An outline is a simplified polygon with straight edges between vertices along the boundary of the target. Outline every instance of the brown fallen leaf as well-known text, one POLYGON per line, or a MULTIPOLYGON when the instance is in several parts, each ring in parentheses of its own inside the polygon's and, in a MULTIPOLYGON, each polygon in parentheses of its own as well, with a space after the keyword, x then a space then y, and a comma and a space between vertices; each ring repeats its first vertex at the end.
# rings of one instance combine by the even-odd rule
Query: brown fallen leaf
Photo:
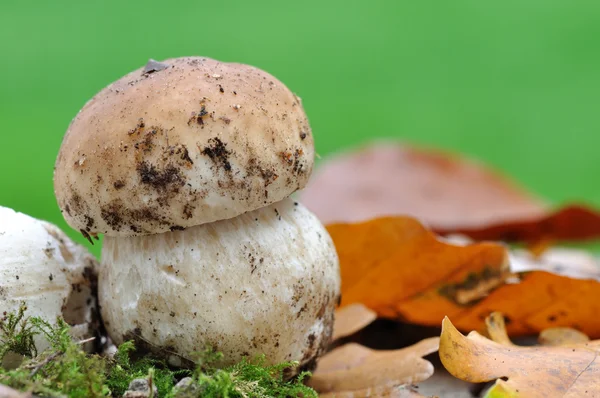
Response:
POLYGON ((1 384, 0 385, 0 398, 31 398, 33 397, 31 393, 22 393, 1 384))
POLYGON ((547 329, 541 332, 538 339, 540 345, 549 346, 562 346, 574 344, 584 344, 590 341, 589 337, 576 329, 560 327, 562 328, 553 328, 547 329))
POLYGON ((334 396, 364 397, 375 396, 390 392, 398 386, 417 383, 426 379, 432 375, 434 370, 433 364, 421 358, 438 350, 439 338, 435 337, 426 339, 412 346, 396 350, 375 351, 355 343, 350 343, 335 349, 324 356, 319 362, 315 372, 308 383, 312 387, 319 392, 321 397, 334 396))
POLYGON ((400 386, 395 388, 394 388, 389 391, 373 393, 372 395, 356 395, 356 393, 347 391, 342 392, 319 394, 319 398, 350 398, 367 397, 390 398, 421 398, 426 396, 422 395, 409 386, 400 386))
POLYGON ((530 194, 484 164, 459 155, 429 148, 422 148, 391 142, 373 144, 337 155, 321 163, 307 188, 300 193, 300 200, 325 223, 357 222, 379 217, 409 215, 417 218, 442 235, 460 233, 478 240, 521 242, 537 245, 541 242, 566 241, 582 241, 600 238, 600 212, 581 204, 572 204, 551 212, 547 203, 530 194))
MULTIPOLYGON (((381 394, 379 397, 384 398, 414 398, 425 397, 424 395, 420 394, 410 387, 406 386, 401 386, 392 390, 392 391, 381 394)), ((327 398, 327 397, 334 398, 353 398, 355 395, 347 395, 345 396, 337 394, 326 394, 320 396, 327 398)))
POLYGON ((388 142, 370 145, 340 154, 322 162, 316 170, 308 186, 300 194, 300 200, 325 223, 357 222, 385 216, 408 215, 418 218, 428 225, 438 229, 477 228, 505 220, 529 219, 546 215, 547 204, 523 190, 507 179, 483 164, 464 157, 433 149, 420 148, 394 142, 388 142))
POLYGON ((342 307, 354 303, 362 303, 377 312, 380 317, 398 318, 411 323, 430 326, 438 325, 445 315, 450 316, 460 330, 483 330, 485 317, 496 310, 506 316, 507 328, 510 336, 534 334, 551 327, 573 327, 593 338, 600 338, 600 271, 594 269, 594 259, 571 252, 559 251, 537 260, 519 251, 510 254, 512 264, 509 269, 507 249, 500 244, 486 243, 452 245, 440 239, 414 219, 407 216, 377 219, 357 224, 334 224, 327 227, 334 241, 340 260, 342 280, 342 307), (576 263, 567 262, 562 266, 554 260, 578 259, 576 263), (586 279, 577 279, 557 274, 560 272, 586 279), (570 263, 578 266, 567 267, 570 263))
POLYGON ((542 271, 522 273, 518 283, 506 284, 493 291, 483 300, 462 313, 454 315, 456 326, 463 330, 480 330, 482 326, 482 320, 491 313, 497 311, 506 315, 507 329, 510 336, 531 335, 552 327, 563 326, 576 328, 593 338, 600 338, 600 320, 597 315, 600 311, 600 283, 594 280, 584 280, 574 279, 542 271))
MULTIPOLYGON (((538 343, 543 346, 555 346, 582 347, 595 349, 594 347, 600 348, 600 340, 590 341, 589 337, 576 329, 564 327, 557 327, 543 330, 539 335, 538 339, 538 343)), ((493 341, 505 345, 514 346, 507 333, 503 315, 499 312, 494 312, 485 319, 487 336, 493 341)))
POLYGON ((468 236, 476 240, 493 240, 509 242, 521 242, 535 244, 541 241, 583 241, 600 238, 600 213, 590 208, 578 204, 568 206, 551 213, 523 219, 516 217, 507 219, 498 223, 491 223, 485 226, 473 227, 465 227, 458 224, 451 227, 435 227, 436 232, 442 235, 456 233, 468 236))
POLYGON ((490 339, 500 344, 512 346, 510 345, 514 345, 508 336, 505 325, 504 318, 501 313, 497 312, 492 312, 485 320, 487 335, 490 339))
POLYGON ((376 390, 365 392, 356 392, 348 391, 319 394, 319 398, 358 398, 367 397, 390 398, 424 398, 425 396, 419 393, 413 388, 410 386, 398 386, 387 391, 387 390, 382 391, 376 390))
POLYGON ((537 255, 531 253, 527 250, 517 249, 511 250, 510 257, 510 265, 512 273, 519 273, 533 271, 537 270, 551 272, 555 274, 578 279, 594 279, 600 281, 600 258, 586 251, 580 249, 559 247, 546 249, 543 253, 537 255))
MULTIPOLYGON (((307 383, 318 392, 320 397, 343 397, 352 398, 376 396, 381 397, 421 397, 410 384, 425 380, 433 374, 433 365, 422 357, 438 350, 439 337, 432 337, 411 346, 395 350, 374 350, 355 343, 349 343, 333 349, 323 356, 318 363, 317 368, 307 383)), ((334 342, 339 339, 353 334, 368 325, 375 320, 377 314, 358 303, 336 310, 334 329, 334 342)))
POLYGON ((362 329, 371 323, 377 318, 377 314, 362 304, 356 302, 355 304, 349 305, 336 311, 336 317, 332 336, 332 340, 335 341, 340 338, 349 336, 362 329))
MULTIPOLYGON (((532 253, 530 249, 511 249, 509 254, 510 266, 511 273, 520 273, 538 270, 578 279, 594 279, 600 281, 600 257, 586 250, 566 247, 548 247, 539 253, 532 253)), ((475 243, 473 239, 463 235, 453 234, 438 239, 456 245, 463 246, 475 243)))
MULTIPOLYGON (((485 382, 497 380, 495 385, 487 392, 486 397, 552 397, 556 396, 567 397, 594 396, 600 395, 600 347, 589 343, 571 344, 564 346, 542 347, 521 347, 511 344, 505 344, 490 340, 473 331, 467 337, 463 336, 446 317, 443 321, 439 352, 442 363, 451 374, 462 380, 472 382, 485 382)), ((501 325, 492 321, 492 328, 499 329, 501 325)), ((498 329, 489 334, 497 336, 498 329)), ((495 317, 501 316, 495 313, 495 317)))

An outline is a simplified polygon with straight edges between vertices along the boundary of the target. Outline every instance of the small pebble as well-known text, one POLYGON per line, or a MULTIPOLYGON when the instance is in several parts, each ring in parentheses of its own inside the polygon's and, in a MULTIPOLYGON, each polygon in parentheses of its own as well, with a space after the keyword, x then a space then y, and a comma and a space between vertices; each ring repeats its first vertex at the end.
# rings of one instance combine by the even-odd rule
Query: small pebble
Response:
MULTIPOLYGON (((124 393, 123 398, 146 398, 150 397, 150 390, 148 380, 143 378, 139 378, 131 381, 128 387, 128 390, 124 393)), ((153 397, 158 398, 158 392, 157 388, 154 383, 152 386, 153 393, 153 397)))
POLYGON ((173 391, 175 392, 174 398, 180 398, 195 397, 199 395, 199 388, 198 384, 194 383, 193 379, 190 377, 185 377, 178 382, 175 386, 173 391))

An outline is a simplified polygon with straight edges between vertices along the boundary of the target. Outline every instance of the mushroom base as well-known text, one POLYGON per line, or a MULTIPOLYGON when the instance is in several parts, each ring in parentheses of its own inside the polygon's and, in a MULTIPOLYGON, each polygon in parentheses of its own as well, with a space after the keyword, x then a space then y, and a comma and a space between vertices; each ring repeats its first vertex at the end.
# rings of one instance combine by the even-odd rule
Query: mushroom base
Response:
POLYGON ((140 349, 147 349, 166 357, 174 365, 187 366, 195 355, 208 347, 224 353, 223 365, 239 362, 243 358, 264 354, 270 364, 297 360, 301 366, 310 366, 330 343, 333 324, 334 310, 340 294, 340 280, 338 258, 328 233, 315 216, 290 198, 269 206, 231 219, 193 227, 185 230, 140 237, 105 237, 102 253, 102 265, 99 280, 99 298, 106 329, 117 345, 130 338, 141 344, 140 349))

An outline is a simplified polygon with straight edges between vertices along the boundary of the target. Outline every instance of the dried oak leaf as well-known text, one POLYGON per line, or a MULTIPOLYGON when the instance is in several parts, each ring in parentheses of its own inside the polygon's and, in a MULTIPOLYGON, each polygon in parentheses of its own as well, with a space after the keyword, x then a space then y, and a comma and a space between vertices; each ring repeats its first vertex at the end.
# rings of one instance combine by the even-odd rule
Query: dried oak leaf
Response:
POLYGON ((0 397, 3 398, 31 398, 34 396, 30 393, 23 393, 15 390, 9 387, 0 384, 0 397))
POLYGON ((452 245, 436 236, 410 216, 378 219, 356 224, 334 224, 327 227, 337 249, 340 260, 342 280, 342 307, 354 303, 362 303, 377 312, 380 317, 399 318, 411 323, 436 327, 444 316, 450 316, 460 330, 482 330, 486 316, 497 310, 507 316, 508 331, 511 336, 538 333, 546 328, 563 326, 576 328, 593 338, 600 338, 600 272, 594 265, 595 260, 573 251, 564 250, 550 250, 537 260, 522 250, 510 254, 510 267, 506 248, 500 244, 484 243, 452 245), (581 277, 585 279, 575 279, 567 276, 581 277))
POLYGON ((466 227, 459 224, 449 227, 436 227, 435 231, 442 235, 453 233, 464 235, 476 240, 497 240, 511 242, 536 243, 542 241, 584 241, 600 238, 600 213, 590 208, 577 204, 567 206, 552 213, 539 215, 535 217, 529 216, 523 219, 512 218, 496 223, 475 227, 466 227))
MULTIPOLYGON (((563 327, 547 328, 539 333, 538 341, 541 346, 564 346, 579 347, 583 346, 587 348, 600 348, 600 340, 590 341, 589 337, 580 331, 573 328, 563 327)), ((492 340, 498 343, 506 345, 514 345, 508 336, 503 314, 499 312, 495 312, 486 317, 486 335, 492 340)))
MULTIPOLYGON (((590 341, 589 337, 583 333, 575 329, 566 327, 557 327, 543 330, 539 335, 538 341, 541 346, 562 346, 579 347, 583 346, 587 348, 594 347, 600 348, 600 340, 590 341)), ((485 319, 486 329, 486 337, 497 343, 510 346, 515 346, 510 339, 507 332, 503 314, 499 312, 493 312, 485 319)))
POLYGON ((467 310, 457 314, 451 315, 455 319, 454 324, 462 330, 481 329, 482 320, 491 313, 497 311, 503 313, 507 318, 507 328, 510 335, 515 336, 536 334, 545 329, 553 327, 564 326, 577 328, 591 337, 596 338, 600 337, 600 319, 597 315, 600 311, 600 283, 595 280, 587 280, 575 279, 542 271, 534 271, 520 274, 517 283, 506 284, 494 290, 483 300, 467 310))
POLYGON ((444 315, 458 313, 487 295, 490 290, 502 284, 505 278, 509 276, 508 253, 503 245, 492 243, 479 243, 463 246, 454 245, 443 242, 416 220, 410 217, 395 217, 378 219, 356 224, 334 224, 326 227, 332 237, 340 259, 342 282, 342 307, 354 303, 361 303, 374 310, 381 316, 395 318, 399 316, 409 322, 427 325, 438 325, 444 315))
POLYGON ((526 250, 518 249, 512 250, 510 255, 511 271, 514 273, 518 273, 538 270, 545 271, 572 278, 583 279, 593 279, 600 280, 600 258, 584 250, 572 248, 558 247, 550 248, 539 254, 533 254, 526 250))
POLYGON ((350 343, 335 349, 323 357, 319 362, 315 372, 309 381, 309 385, 319 392, 319 397, 336 396, 359 397, 380 396, 385 393, 389 393, 399 386, 417 383, 430 377, 434 371, 433 365, 421 357, 438 351, 439 338, 435 337, 426 339, 412 346, 396 350, 375 351, 355 343, 350 343))
POLYGON ((435 228, 450 230, 458 228, 477 228, 505 220, 526 219, 546 215, 547 204, 525 191, 503 176, 483 164, 464 157, 437 150, 415 147, 393 142, 373 144, 337 155, 323 161, 316 170, 308 186, 300 194, 300 200, 325 223, 354 222, 363 221, 378 217, 401 215, 410 215, 435 228))
POLYGON ((485 320, 485 322, 487 335, 491 340, 504 345, 512 346, 513 344, 508 335, 506 329, 504 318, 501 313, 497 312, 492 312, 485 320))
MULTIPOLYGON (((320 397, 353 398, 374 396, 383 397, 417 397, 421 396, 412 389, 410 384, 425 380, 431 376, 434 370, 433 365, 421 357, 437 351, 440 338, 434 337, 422 341, 412 346, 396 350, 385 350, 376 351, 355 343, 350 343, 334 349, 326 354, 318 363, 317 368, 308 383, 312 387, 318 392, 320 397)), ((336 311, 334 330, 334 341, 340 338, 351 335, 375 320, 375 313, 360 304, 354 304, 336 311)))
POLYGON ((349 305, 336 311, 332 339, 334 342, 340 338, 349 336, 364 328, 374 321, 377 317, 376 313, 360 303, 354 303, 356 304, 349 305))
POLYGON ((476 383, 497 380, 495 385, 487 392, 486 397, 567 397, 596 396, 600 395, 600 346, 588 343, 572 344, 565 346, 543 347, 524 347, 516 346, 505 340, 506 331, 502 332, 503 325, 499 314, 494 314, 495 320, 491 320, 492 331, 488 330, 491 335, 501 337, 501 342, 492 341, 473 331, 466 338, 456 329, 447 317, 443 320, 439 354, 443 365, 452 375, 462 380, 476 383))

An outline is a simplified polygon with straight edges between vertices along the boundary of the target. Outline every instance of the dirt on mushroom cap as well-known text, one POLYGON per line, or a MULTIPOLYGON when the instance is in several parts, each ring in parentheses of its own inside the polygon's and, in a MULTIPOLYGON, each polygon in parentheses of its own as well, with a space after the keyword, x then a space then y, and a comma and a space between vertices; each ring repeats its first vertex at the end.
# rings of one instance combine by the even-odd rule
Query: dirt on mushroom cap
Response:
POLYGON ((71 124, 64 139, 55 167, 55 193, 64 216, 69 225, 87 235, 102 233, 115 236, 134 236, 175 230, 235 216, 280 201, 305 185, 312 171, 314 152, 312 133, 300 100, 282 83, 268 73, 247 65, 223 63, 208 58, 186 57, 167 60, 161 63, 168 66, 138 69, 105 88, 86 104, 71 124))

